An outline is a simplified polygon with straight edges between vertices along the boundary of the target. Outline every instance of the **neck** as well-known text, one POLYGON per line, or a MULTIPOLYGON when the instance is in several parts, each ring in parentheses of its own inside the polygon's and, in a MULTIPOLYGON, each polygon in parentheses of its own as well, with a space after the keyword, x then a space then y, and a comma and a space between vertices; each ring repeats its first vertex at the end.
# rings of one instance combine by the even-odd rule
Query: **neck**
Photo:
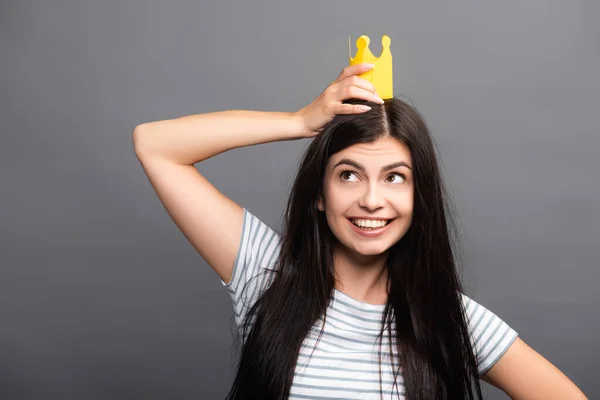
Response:
POLYGON ((360 255, 342 246, 338 245, 334 250, 333 255, 333 259, 336 283, 336 288, 351 297, 359 301, 374 304, 385 304, 387 297, 387 291, 386 287, 387 277, 387 273, 386 262, 388 255, 387 253, 369 256, 360 255))

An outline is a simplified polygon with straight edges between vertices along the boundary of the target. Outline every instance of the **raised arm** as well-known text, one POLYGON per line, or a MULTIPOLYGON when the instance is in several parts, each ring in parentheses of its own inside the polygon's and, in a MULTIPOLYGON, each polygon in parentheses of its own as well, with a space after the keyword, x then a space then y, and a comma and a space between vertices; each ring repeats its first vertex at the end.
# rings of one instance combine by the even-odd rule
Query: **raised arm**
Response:
POLYGON ((229 282, 242 231, 243 211, 240 206, 217 190, 196 168, 194 164, 233 148, 280 140, 288 140, 304 137, 302 122, 296 114, 239 110, 187 116, 175 119, 141 124, 135 128, 133 135, 135 152, 150 182, 167 212, 184 235, 224 282, 229 282))
POLYGON ((136 155, 157 195, 170 216, 184 235, 224 282, 229 282, 242 233, 243 211, 241 207, 221 193, 195 168, 195 164, 231 149, 275 141, 312 137, 337 114, 364 112, 357 105, 341 104, 344 99, 355 98, 382 103, 374 94, 374 89, 370 82, 355 76, 372 68, 364 65, 356 65, 344 69, 335 81, 308 106, 294 113, 235 110, 185 116, 178 118, 140 124, 133 131, 133 142, 136 155))

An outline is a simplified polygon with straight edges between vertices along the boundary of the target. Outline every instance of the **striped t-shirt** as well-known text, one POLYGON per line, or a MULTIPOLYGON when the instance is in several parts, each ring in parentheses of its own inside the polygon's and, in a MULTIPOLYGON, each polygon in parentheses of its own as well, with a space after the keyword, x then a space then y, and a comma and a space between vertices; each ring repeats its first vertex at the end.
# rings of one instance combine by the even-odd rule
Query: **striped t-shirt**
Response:
MULTIPOLYGON (((323 327, 323 318, 317 321, 305 339, 298 358, 289 399, 379 399, 381 388, 385 398, 393 397, 404 399, 401 369, 394 386, 393 370, 398 370, 397 360, 393 366, 389 357, 389 344, 387 332, 379 339, 384 306, 365 303, 354 299, 335 288, 333 301, 326 310, 326 321, 321 338, 317 344, 318 335, 323 327)), ((230 283, 221 282, 229 291, 233 304, 236 322, 239 328, 249 308, 268 285, 273 274, 263 268, 273 268, 280 249, 280 235, 244 208, 243 232, 230 283)), ((472 343, 474 347, 480 375, 486 372, 505 352, 517 337, 517 333, 495 314, 465 295, 461 294, 466 310, 472 343)))

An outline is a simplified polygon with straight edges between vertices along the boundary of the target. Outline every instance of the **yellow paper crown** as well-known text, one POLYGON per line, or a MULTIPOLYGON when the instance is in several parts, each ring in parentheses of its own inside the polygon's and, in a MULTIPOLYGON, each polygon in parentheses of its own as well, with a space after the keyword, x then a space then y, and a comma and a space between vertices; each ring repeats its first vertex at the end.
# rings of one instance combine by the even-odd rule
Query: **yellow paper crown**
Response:
POLYGON ((380 97, 385 100, 393 97, 393 80, 392 57, 390 49, 391 40, 389 36, 383 34, 382 41, 382 50, 381 54, 378 58, 373 55, 369 48, 370 40, 368 36, 363 35, 358 38, 356 43, 357 51, 354 59, 351 54, 350 43, 350 36, 349 39, 349 53, 350 65, 365 63, 375 64, 375 67, 369 71, 359 75, 361 77, 371 82, 375 88, 380 97))

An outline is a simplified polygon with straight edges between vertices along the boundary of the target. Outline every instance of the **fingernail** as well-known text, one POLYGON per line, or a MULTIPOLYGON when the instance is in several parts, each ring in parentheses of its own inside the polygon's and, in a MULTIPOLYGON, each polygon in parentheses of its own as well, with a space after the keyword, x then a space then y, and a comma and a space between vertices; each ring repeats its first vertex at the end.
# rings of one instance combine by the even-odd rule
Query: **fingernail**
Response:
POLYGON ((360 110, 364 111, 368 111, 371 110, 371 107, 366 105, 359 105, 360 110))

